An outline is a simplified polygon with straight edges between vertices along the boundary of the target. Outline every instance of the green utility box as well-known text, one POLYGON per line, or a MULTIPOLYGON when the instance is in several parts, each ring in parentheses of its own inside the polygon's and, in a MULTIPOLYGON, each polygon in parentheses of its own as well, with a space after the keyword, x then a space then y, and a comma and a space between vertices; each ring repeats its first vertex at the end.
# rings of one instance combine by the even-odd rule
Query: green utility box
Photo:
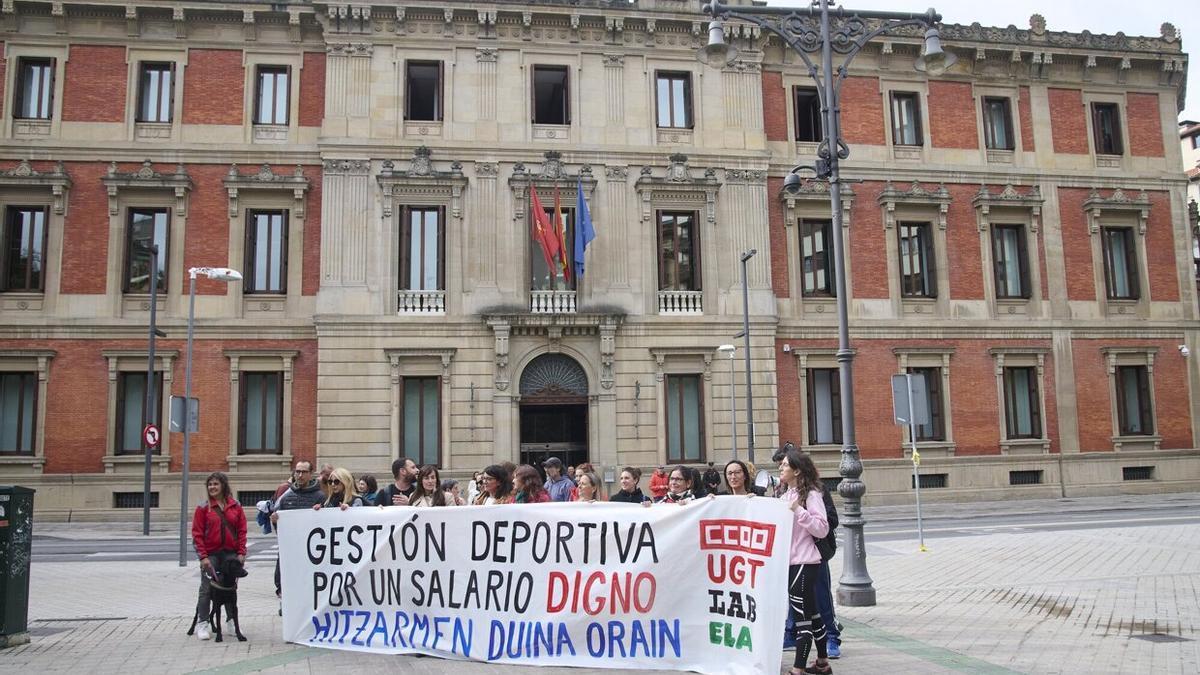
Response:
POLYGON ((0 649, 29 642, 28 621, 33 502, 34 490, 17 486, 0 486, 0 649))

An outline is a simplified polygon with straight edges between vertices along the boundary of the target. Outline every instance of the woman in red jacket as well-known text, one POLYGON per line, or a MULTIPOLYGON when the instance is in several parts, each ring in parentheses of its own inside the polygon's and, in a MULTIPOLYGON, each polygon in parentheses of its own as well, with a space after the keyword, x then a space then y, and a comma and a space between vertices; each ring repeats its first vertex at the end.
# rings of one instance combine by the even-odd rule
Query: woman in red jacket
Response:
POLYGON ((208 613, 210 584, 218 567, 219 560, 230 555, 236 555, 239 561, 244 563, 246 554, 247 520, 241 505, 232 497, 227 475, 214 471, 206 480, 207 500, 196 508, 192 522, 193 543, 200 562, 201 578, 197 608, 197 636, 202 640, 210 640, 211 634, 208 624, 208 613))

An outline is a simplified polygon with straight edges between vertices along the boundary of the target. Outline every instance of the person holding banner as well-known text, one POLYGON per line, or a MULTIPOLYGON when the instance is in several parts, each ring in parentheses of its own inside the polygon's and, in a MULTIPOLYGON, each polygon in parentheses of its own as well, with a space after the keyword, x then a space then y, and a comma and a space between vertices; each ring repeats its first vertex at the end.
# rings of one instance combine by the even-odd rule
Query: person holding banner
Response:
POLYGON ((810 457, 792 449, 786 453, 779 466, 781 482, 788 488, 783 497, 795 515, 789 557, 789 603, 796 627, 796 651, 791 675, 831 675, 832 669, 828 660, 826 631, 823 619, 817 609, 815 587, 822 559, 815 540, 825 537, 830 529, 824 504, 823 487, 817 470, 810 457), (806 665, 814 640, 817 648, 817 658, 812 667, 806 665))
POLYGON ((634 467, 624 467, 621 471, 619 479, 619 484, 620 488, 617 493, 612 496, 611 501, 615 502, 639 504, 649 502, 650 498, 643 493, 638 485, 641 475, 641 470, 634 467))
POLYGON ((453 498, 449 496, 442 490, 440 477, 437 467, 431 464, 421 467, 415 487, 410 499, 410 505, 417 507, 443 506, 454 505, 453 498))
POLYGON ((352 507, 366 506, 366 502, 357 492, 353 478, 348 469, 338 467, 332 470, 328 479, 328 496, 323 503, 314 504, 312 508, 317 511, 323 507, 336 507, 342 510, 352 507))
POLYGON ((685 466, 679 465, 671 469, 668 480, 668 490, 663 496, 655 499, 653 503, 672 503, 685 504, 694 498, 692 490, 694 479, 692 470, 685 466))
POLYGON ((527 464, 519 465, 513 475, 513 488, 515 492, 513 503, 521 504, 544 503, 551 501, 550 495, 542 484, 541 477, 536 468, 527 464))
POLYGON ((475 505, 512 504, 512 484, 508 473, 501 465, 490 465, 483 471, 480 493, 474 502, 475 505))
POLYGON ((598 478, 594 472, 589 471, 587 472, 577 473, 577 493, 574 501, 587 502, 594 502, 601 498, 598 486, 599 482, 598 478))
POLYGON ((394 479, 394 483, 381 490, 380 497, 375 503, 380 506, 408 505, 410 497, 415 489, 416 476, 418 472, 416 463, 412 459, 404 457, 393 461, 391 468, 394 479))
POLYGON ((725 466, 723 471, 726 485, 726 489, 717 493, 720 496, 728 495, 751 496, 762 496, 766 493, 764 488, 748 483, 753 472, 746 464, 739 460, 731 460, 725 466))

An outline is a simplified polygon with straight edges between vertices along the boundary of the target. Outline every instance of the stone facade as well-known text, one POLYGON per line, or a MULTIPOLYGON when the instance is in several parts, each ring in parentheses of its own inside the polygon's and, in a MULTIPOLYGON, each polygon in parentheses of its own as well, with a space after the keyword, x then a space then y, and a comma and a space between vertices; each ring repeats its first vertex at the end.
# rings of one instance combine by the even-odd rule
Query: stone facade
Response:
MULTIPOLYGON (((0 199, 9 233, 34 209, 45 218, 44 279, 7 280, 0 296, 0 370, 12 392, 37 392, 10 419, 32 420, 34 433, 0 456, 0 481, 35 486, 43 517, 108 518, 141 497, 143 457, 128 441, 126 399, 147 367, 148 278, 131 272, 129 235, 135 213, 165 213, 165 279, 158 298, 158 368, 168 394, 183 395, 188 267, 225 264, 247 273, 245 283, 198 282, 193 387, 202 402, 201 430, 190 439, 193 472, 229 470, 238 491, 272 491, 295 459, 314 459, 383 477, 397 455, 421 456, 459 477, 494 461, 521 462, 559 451, 592 461, 607 482, 621 466, 728 460, 732 453, 731 394, 736 395, 738 449, 745 457, 745 383, 739 343, 735 374, 714 349, 742 329, 741 251, 758 250, 748 265, 752 389, 758 465, 785 439, 812 450, 826 476, 835 476, 839 444, 820 441, 820 376, 835 365, 836 301, 812 290, 803 259, 811 222, 829 217, 828 187, 808 182, 796 196, 780 190, 787 169, 815 158, 816 144, 798 136, 796 89, 811 85, 796 57, 755 27, 730 26, 742 58, 722 70, 707 69, 694 58, 708 36, 699 1, 474 3, 175 3, 169 8, 97 0, 88 4, 23 2, 1 12, 4 125, 0 129, 0 199), (583 276, 548 284, 541 252, 530 243, 533 190, 548 208, 558 195, 572 223, 580 190, 596 225, 583 276), (145 82, 170 72, 165 95, 145 82), (51 87, 40 111, 36 81, 51 87)), ((1056 33, 1034 17, 1029 30, 945 26, 943 39, 960 63, 936 81, 911 70, 920 43, 914 33, 878 39, 857 58, 842 89, 842 128, 852 155, 843 164, 848 280, 858 426, 869 500, 908 500, 912 466, 890 413, 890 374, 920 367, 939 383, 941 429, 919 445, 935 499, 1199 488, 1200 368, 1177 348, 1200 349, 1196 295, 1174 124, 1186 61, 1173 27, 1154 38, 1056 33), (1022 232, 1023 293, 1005 293, 997 274, 996 229, 1022 232), (902 234, 923 223, 930 288, 914 298, 902 234), (895 94, 914 96, 920 145, 902 145, 892 122, 895 94), (1010 375, 1032 380, 1023 391, 1038 433, 1011 433, 1010 375), (1110 232, 1128 244, 1130 292, 1112 293, 1110 232), (1120 150, 1098 147, 1096 104, 1116 112, 1120 150), (989 142, 985 103, 1006 100, 1005 143, 989 142)), ((152 475, 165 519, 177 508, 182 436, 168 433, 152 475)))

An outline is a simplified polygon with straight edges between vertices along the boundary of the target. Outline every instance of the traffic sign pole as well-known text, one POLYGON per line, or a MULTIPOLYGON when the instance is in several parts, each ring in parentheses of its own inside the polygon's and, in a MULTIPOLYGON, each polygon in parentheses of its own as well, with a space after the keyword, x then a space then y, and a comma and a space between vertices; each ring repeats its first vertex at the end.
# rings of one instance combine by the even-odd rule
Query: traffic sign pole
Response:
POLYGON ((916 498, 916 508, 919 543, 919 551, 926 552, 923 537, 923 528, 921 511, 919 470, 920 458, 916 442, 916 425, 914 419, 914 412, 912 378, 912 373, 905 373, 908 394, 909 424, 910 440, 912 455, 914 485, 916 498))

